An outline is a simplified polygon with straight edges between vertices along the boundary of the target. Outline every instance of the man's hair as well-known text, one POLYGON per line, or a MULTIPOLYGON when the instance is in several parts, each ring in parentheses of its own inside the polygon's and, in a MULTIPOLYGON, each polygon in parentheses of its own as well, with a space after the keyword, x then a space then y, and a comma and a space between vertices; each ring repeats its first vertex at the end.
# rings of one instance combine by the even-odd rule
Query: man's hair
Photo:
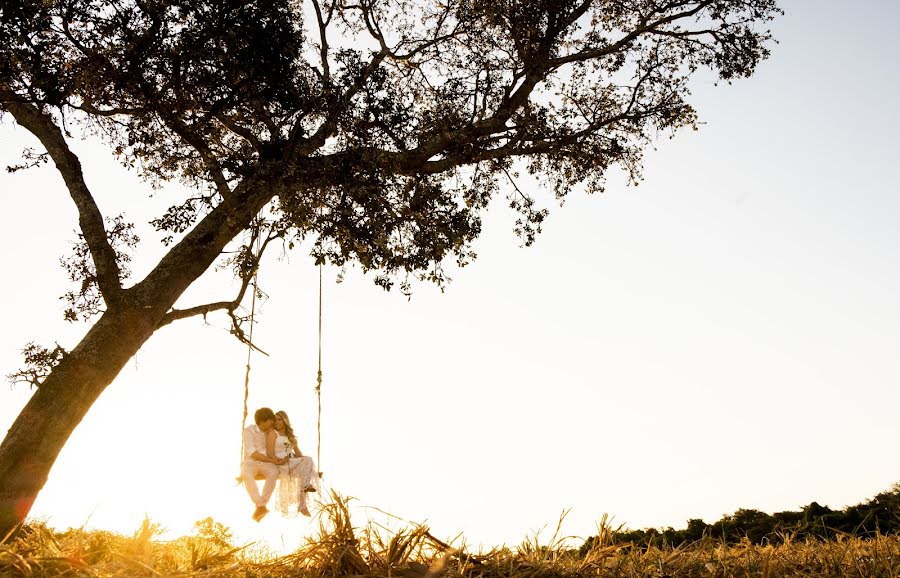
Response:
POLYGON ((267 420, 275 420, 275 415, 273 410, 267 407, 262 407, 255 411, 254 418, 256 424, 258 425, 267 420))

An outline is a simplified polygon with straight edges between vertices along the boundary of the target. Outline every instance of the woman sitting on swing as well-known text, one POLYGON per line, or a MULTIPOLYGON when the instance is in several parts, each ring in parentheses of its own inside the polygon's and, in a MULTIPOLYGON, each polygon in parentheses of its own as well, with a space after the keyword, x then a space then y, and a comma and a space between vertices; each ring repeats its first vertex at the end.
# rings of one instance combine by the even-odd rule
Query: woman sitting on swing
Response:
POLYGON ((274 450, 276 458, 288 458, 287 462, 279 467, 279 480, 276 507, 283 516, 289 517, 299 513, 307 516, 311 515, 307 505, 307 493, 318 491, 319 481, 313 458, 302 454, 288 417, 285 411, 277 411, 275 415, 274 429, 277 436, 275 440, 274 450))

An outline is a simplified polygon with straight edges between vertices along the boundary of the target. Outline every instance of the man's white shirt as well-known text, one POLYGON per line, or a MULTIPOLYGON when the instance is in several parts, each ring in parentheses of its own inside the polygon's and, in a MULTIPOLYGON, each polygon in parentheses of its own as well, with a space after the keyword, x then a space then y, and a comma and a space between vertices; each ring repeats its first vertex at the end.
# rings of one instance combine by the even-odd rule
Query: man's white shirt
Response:
POLYGON ((252 455, 256 452, 266 455, 266 435, 255 423, 243 429, 244 460, 253 460, 252 455))

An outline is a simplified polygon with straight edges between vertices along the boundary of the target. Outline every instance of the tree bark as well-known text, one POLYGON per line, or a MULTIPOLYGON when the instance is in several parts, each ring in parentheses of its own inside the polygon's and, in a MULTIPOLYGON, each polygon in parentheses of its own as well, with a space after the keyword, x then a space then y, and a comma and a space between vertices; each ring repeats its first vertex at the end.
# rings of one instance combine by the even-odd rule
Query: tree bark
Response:
POLYGON ((123 311, 108 311, 102 315, 74 350, 67 355, 39 387, 14 422, 0 448, 0 536, 4 536, 24 520, 39 492, 47 480, 51 468, 68 438, 99 396, 153 332, 155 323, 151 314, 130 308, 123 311))
POLYGON ((67 440, 100 395, 126 364, 158 328, 162 319, 185 290, 208 269, 228 243, 250 224, 251 220, 276 193, 277 184, 259 182, 254 185, 240 186, 237 201, 226 201, 201 220, 190 233, 169 252, 143 281, 124 291, 121 299, 109 306, 77 346, 64 357, 41 384, 14 422, 0 446, 0 540, 25 520, 37 495, 46 483, 50 470, 67 440))

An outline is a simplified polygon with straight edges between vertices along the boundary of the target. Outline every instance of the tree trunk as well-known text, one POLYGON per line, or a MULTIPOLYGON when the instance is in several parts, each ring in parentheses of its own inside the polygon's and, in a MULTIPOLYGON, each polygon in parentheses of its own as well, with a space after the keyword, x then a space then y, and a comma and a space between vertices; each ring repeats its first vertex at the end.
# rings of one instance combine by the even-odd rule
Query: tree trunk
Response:
POLYGON ((250 224, 251 220, 275 194, 276 184, 256 182, 250 191, 251 185, 240 186, 240 200, 225 202, 200 221, 159 263, 145 279, 130 289, 98 319, 74 350, 68 353, 41 384, 16 419, 0 446, 0 540, 24 521, 37 495, 46 482, 54 462, 71 434, 103 391, 115 378, 125 365, 157 329, 162 318, 186 289, 207 270, 228 243, 250 224))
POLYGON ((15 528, 27 515, 37 495, 47 480, 51 468, 68 438, 96 400, 129 360, 152 334, 156 323, 147 313, 131 310, 123 313, 107 311, 95 324, 74 350, 67 355, 40 386, 17 417, 0 448, 0 539, 15 528))

